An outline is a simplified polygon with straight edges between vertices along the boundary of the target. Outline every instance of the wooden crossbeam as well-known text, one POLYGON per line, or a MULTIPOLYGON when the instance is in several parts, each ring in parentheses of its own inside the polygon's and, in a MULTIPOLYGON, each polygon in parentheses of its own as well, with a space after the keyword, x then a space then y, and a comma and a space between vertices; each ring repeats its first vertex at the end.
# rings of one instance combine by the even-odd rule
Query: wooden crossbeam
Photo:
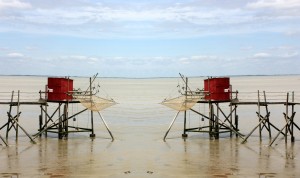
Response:
MULTIPOLYGON (((287 120, 286 124, 285 125, 274 138, 269 145, 269 146, 273 146, 272 145, 278 137, 283 130, 286 129, 287 129, 287 126, 288 128, 293 119, 296 113, 297 112, 293 112, 292 116, 290 117, 288 117, 284 112, 284 115, 287 120)), ((290 131, 289 128, 288 130, 290 131)), ((286 137, 286 134, 285 135, 286 137)))
POLYGON ((11 116, 9 112, 7 112, 9 119, 13 120, 16 124, 18 128, 19 126, 25 134, 29 137, 32 142, 32 143, 36 143, 33 139, 22 126, 18 123, 17 118, 19 117, 16 118, 11 116))

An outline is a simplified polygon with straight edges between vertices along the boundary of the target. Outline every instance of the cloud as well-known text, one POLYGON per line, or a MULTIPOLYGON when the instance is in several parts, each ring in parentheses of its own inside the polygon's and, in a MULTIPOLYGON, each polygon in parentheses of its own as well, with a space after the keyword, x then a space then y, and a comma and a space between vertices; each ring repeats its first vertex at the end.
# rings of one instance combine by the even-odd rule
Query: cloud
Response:
POLYGON ((24 54, 15 52, 11 52, 13 53, 8 53, 6 56, 10 58, 23 58, 24 56, 24 54))
POLYGON ((286 58, 291 58, 298 57, 299 56, 299 52, 297 51, 293 51, 295 52, 289 52, 282 55, 281 56, 281 57, 286 58))
POLYGON ((267 58, 271 56, 269 53, 268 53, 260 52, 262 53, 257 53, 252 56, 255 58, 267 58))
POLYGON ((0 10, 11 9, 26 9, 31 8, 31 4, 27 3, 17 0, 0 0, 0 10))
MULTIPOLYGON (((259 10, 255 4, 261 3, 264 1, 258 1, 254 3, 233 5, 232 8, 224 7, 215 4, 218 3, 203 3, 189 2, 177 4, 170 2, 164 3, 160 2, 150 3, 134 2, 130 3, 110 2, 95 3, 87 1, 73 0, 75 1, 58 1, 43 4, 38 1, 30 1, 31 10, 21 9, 0 15, 0 22, 3 22, 0 26, 0 31, 14 31, 32 33, 61 34, 75 36, 109 38, 114 37, 133 38, 153 38, 155 37, 176 38, 202 36, 214 34, 225 34, 246 33, 260 31, 284 31, 295 28, 286 24, 283 26, 273 20, 281 21, 285 19, 299 19, 298 13, 292 14, 288 12, 277 14, 270 14, 259 10), (262 23, 266 25, 262 27, 262 23)), ((11 2, 22 3, 21 1, 15 0, 11 2)))
POLYGON ((247 7, 252 8, 266 8, 283 9, 287 9, 300 8, 300 1, 298 0, 257 0, 259 1, 249 3, 248 2, 247 7))
POLYGON ((300 30, 296 29, 289 29, 284 33, 288 36, 295 37, 300 37, 300 30))
POLYGON ((11 50, 7 47, 0 47, 0 51, 8 51, 11 50))
POLYGON ((199 61, 214 60, 218 59, 218 57, 216 56, 200 55, 196 56, 192 56, 191 57, 190 56, 191 60, 199 61))
MULTIPOLYGON (((300 64, 298 59, 299 53, 291 51, 287 51, 283 53, 284 49, 295 49, 288 46, 279 46, 282 50, 275 54, 271 53, 271 51, 256 53, 254 55, 234 57, 226 55, 219 56, 213 55, 206 55, 202 54, 196 55, 168 56, 139 57, 121 56, 93 56, 73 54, 73 55, 45 57, 41 58, 35 57, 22 57, 29 60, 12 60, 6 56, 0 56, 0 67, 2 74, 7 73, 11 73, 10 68, 15 68, 14 72, 20 74, 53 75, 62 75, 60 76, 77 75, 88 76, 98 72, 103 76, 112 77, 153 77, 157 76, 161 77, 166 76, 176 76, 179 72, 191 76, 210 75, 214 76, 223 75, 232 75, 236 74, 240 75, 255 74, 272 74, 287 73, 285 74, 296 72, 296 70, 292 71, 288 70, 290 67, 297 68, 300 64), (264 66, 268 66, 268 71, 264 70, 264 66), (267 60, 259 60, 263 58, 267 60)), ((10 56, 22 56, 21 53, 10 53, 10 56)))
POLYGON ((62 63, 61 62, 70 64, 75 65, 79 63, 95 64, 100 61, 100 58, 96 57, 87 56, 83 55, 69 55, 67 56, 59 56, 58 58, 48 59, 46 60, 50 61, 54 61, 58 63, 62 63))
POLYGON ((190 58, 185 57, 181 57, 180 59, 179 57, 179 62, 183 64, 190 64, 191 62, 190 63, 190 58))

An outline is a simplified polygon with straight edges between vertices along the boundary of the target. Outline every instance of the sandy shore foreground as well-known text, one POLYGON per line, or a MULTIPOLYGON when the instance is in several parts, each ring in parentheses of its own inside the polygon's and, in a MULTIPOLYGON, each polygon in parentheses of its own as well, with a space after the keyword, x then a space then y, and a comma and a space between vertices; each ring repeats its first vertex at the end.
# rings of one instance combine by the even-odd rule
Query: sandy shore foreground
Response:
MULTIPOLYGON (((179 137, 171 137, 164 143, 159 132, 153 132, 153 128, 145 127, 126 127, 130 131, 126 133, 121 131, 114 133, 117 135, 122 133, 121 139, 117 139, 113 142, 106 138, 99 137, 93 140, 85 136, 79 136, 65 140, 59 140, 56 138, 41 138, 37 144, 31 144, 25 137, 20 140, 17 145, 12 145, 6 148, 1 145, 0 158, 0 176, 3 177, 298 177, 300 174, 298 154, 300 150, 299 144, 291 144, 285 145, 282 139, 278 145, 271 147, 267 147, 267 140, 260 142, 258 138, 252 138, 245 144, 241 144, 241 139, 231 138, 222 138, 218 140, 211 140, 205 137, 191 136, 185 140, 179 137)), ((108 133, 98 131, 98 135, 104 135, 108 133)))

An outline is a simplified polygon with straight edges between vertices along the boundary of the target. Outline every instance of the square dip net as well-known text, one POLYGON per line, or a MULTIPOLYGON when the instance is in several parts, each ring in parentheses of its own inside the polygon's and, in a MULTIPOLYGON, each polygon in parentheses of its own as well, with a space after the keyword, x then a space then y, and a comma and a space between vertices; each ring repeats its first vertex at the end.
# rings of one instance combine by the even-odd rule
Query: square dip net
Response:
POLYGON ((199 95, 183 95, 174 98, 168 99, 166 99, 162 102, 160 103, 163 105, 178 111, 185 111, 191 109, 199 100, 200 102, 201 96, 199 95))
POLYGON ((118 104, 112 99, 107 99, 94 95, 90 96, 90 95, 78 95, 74 97, 79 100, 79 101, 83 106, 89 110, 94 111, 101 111, 116 104, 118 104))

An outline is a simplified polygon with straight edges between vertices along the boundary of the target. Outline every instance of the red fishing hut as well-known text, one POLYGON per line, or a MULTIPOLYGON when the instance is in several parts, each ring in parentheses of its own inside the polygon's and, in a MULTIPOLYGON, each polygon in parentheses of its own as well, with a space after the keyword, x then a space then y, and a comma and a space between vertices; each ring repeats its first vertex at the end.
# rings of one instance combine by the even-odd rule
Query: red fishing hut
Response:
POLYGON ((209 78, 204 80, 204 91, 206 92, 205 99, 205 100, 216 101, 230 101, 231 87, 230 82, 230 78, 228 77, 219 77, 217 78, 209 78))
POLYGON ((68 78, 61 78, 49 77, 48 79, 48 83, 46 87, 47 95, 47 101, 68 101, 72 100, 73 82, 73 80, 68 78))

